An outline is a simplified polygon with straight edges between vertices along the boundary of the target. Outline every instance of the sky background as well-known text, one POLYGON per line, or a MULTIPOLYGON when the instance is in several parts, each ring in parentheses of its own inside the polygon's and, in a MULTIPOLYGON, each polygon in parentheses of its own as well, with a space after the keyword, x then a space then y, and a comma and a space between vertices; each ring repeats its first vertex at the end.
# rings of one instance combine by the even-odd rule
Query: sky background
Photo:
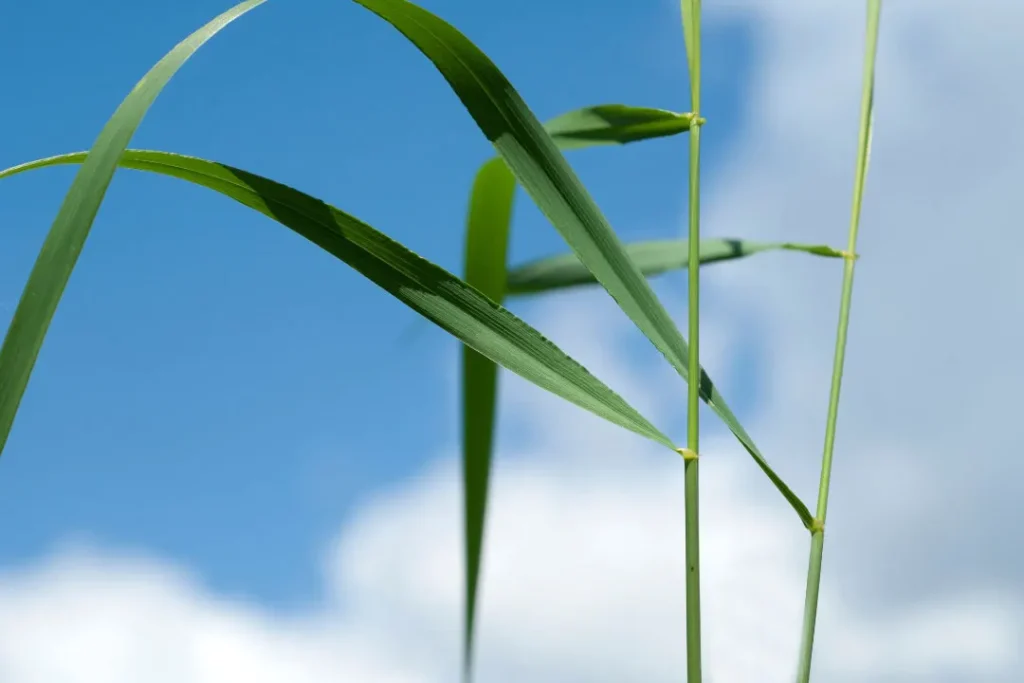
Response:
MULTIPOLYGON (((344 266, 278 225, 207 191, 163 178, 119 171, 53 325, 0 466, 0 673, 14 683, 281 681, 443 681, 455 674, 459 604, 457 344, 344 266)), ((1024 280, 1018 261, 1023 98, 1006 84, 1024 65, 1024 9, 1009 0, 891 0, 883 16, 872 165, 865 209, 827 547, 816 671, 824 682, 1013 681, 1024 667, 1024 561, 1020 539, 1019 390, 1024 280)), ((491 150, 440 75, 388 25, 350 2, 269 2, 229 26, 183 67, 148 115, 131 146, 200 155, 272 177, 347 210, 453 272, 460 272, 462 224, 472 175, 491 150)), ((485 568, 480 661, 481 681, 677 681, 683 666, 682 469, 678 461, 507 374, 503 376, 499 459, 485 568)), ((709 235, 844 244, 853 171, 863 34, 863 2, 707 1, 704 43, 704 218, 709 235)), ((705 270, 703 361, 771 461, 809 503, 814 498, 840 280, 840 262, 772 253, 705 270)), ((169 48, 229 5, 196 0, 168 7, 103 0, 87 5, 23 3, 1 11, 0 72, 6 95, 0 166, 87 147, 128 90, 169 48)), ((670 2, 478 2, 435 0, 422 4, 453 23, 491 56, 542 120, 579 106, 609 102, 687 109, 686 65, 677 6, 670 2)), ((707 668, 713 683, 790 680, 795 659, 808 539, 795 516, 726 433, 709 417, 704 424, 702 506, 707 668)), ((511 306, 678 439, 685 433, 683 387, 601 291, 578 291, 511 306)), ((628 240, 678 236, 685 216, 686 139, 576 152, 569 159, 621 236, 628 240)), ((8 318, 75 169, 61 167, 0 182, 0 317, 8 318)), ((566 250, 558 235, 520 195, 511 254, 514 262, 566 250)), ((681 322, 686 317, 683 277, 659 279, 657 291, 681 322)))

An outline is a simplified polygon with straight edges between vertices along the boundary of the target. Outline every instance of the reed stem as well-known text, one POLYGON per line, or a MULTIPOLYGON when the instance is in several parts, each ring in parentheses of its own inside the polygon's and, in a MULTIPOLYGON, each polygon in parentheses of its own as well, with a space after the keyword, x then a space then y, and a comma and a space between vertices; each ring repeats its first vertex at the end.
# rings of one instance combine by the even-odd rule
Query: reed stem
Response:
POLYGON ((805 606, 797 681, 801 683, 809 682, 818 603, 828 499, 838 411, 853 287, 856 247, 865 182, 869 160, 872 131, 874 82, 881 0, 868 0, 868 10, 858 146, 850 224, 843 279, 830 394, 815 522, 811 528, 812 538, 805 599, 805 606))
POLYGON ((682 0, 683 23, 688 55, 691 95, 691 110, 694 116, 694 124, 689 131, 690 149, 689 157, 688 306, 688 325, 689 347, 688 362, 687 451, 684 455, 685 515, 687 682, 700 683, 702 678, 699 531, 699 489, 698 485, 699 457, 699 417, 701 374, 699 359, 700 314, 699 303, 700 255, 700 137, 703 120, 700 114, 701 0, 682 0))

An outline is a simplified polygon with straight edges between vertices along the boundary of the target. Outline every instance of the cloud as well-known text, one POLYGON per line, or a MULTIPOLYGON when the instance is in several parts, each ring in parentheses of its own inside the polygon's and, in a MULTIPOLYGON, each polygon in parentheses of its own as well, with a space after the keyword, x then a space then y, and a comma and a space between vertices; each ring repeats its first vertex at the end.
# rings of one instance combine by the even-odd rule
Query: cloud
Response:
MULTIPOLYGON (((1005 77, 1024 67, 1024 51, 1016 37, 1024 12, 1018 2, 894 0, 886 5, 880 54, 875 144, 863 225, 831 504, 816 665, 821 682, 1016 681, 1022 668, 1024 555, 1014 540, 1021 475, 1018 385, 1023 375, 1024 270, 1017 266, 1024 137, 1016 123, 1024 112, 1024 98, 1005 77)), ((309 681, 433 682, 451 679, 456 670, 460 599, 458 500, 453 456, 450 452, 420 477, 373 498, 341 531, 325 562, 333 599, 318 612, 288 618, 216 595, 168 561, 118 556, 102 550, 72 550, 0 579, 0 677, 13 683, 181 683, 309 681)), ((482 681, 677 681, 683 665, 682 471, 676 458, 505 376, 506 421, 529 438, 507 438, 496 477, 486 561, 480 656, 482 681)), ((712 234, 841 244, 845 239, 855 146, 863 4, 734 0, 718 10, 756 22, 759 57, 746 98, 748 130, 705 199, 705 223, 712 234)), ((791 681, 801 617, 807 538, 797 519, 743 454, 709 418, 702 454, 702 545, 707 679, 715 683, 791 681)), ((757 338, 762 401, 747 425, 778 468, 809 502, 815 492, 838 298, 837 263, 777 253, 707 270, 707 312, 706 362, 726 390, 738 381, 733 351, 744 339, 757 338)), ((635 336, 598 292, 555 297, 527 312, 543 329, 659 423, 679 427, 683 392, 668 372, 626 352, 635 336)))

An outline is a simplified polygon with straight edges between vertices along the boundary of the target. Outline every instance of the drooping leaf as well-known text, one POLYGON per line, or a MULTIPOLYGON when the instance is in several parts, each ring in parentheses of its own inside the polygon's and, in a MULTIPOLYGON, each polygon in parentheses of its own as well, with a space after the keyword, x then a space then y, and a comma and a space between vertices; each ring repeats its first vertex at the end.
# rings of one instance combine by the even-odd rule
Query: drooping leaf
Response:
MULTIPOLYGON (((583 263, 629 317, 685 380, 689 381, 686 342, 594 202, 539 121, 493 62, 459 31, 436 16, 406 0, 354 0, 392 25, 420 50, 438 69, 488 140, 492 142, 517 179, 583 263)), ((813 519, 807 507, 771 468, 723 399, 703 369, 698 380, 702 399, 722 419, 801 518, 806 527, 813 519)), ((465 652, 467 675, 471 652, 465 652)))
MULTIPOLYGON (((685 380, 687 376, 687 345, 668 314, 594 202, 543 127, 495 64, 461 33, 440 18, 406 0, 354 0, 394 26, 434 64, 519 181, 585 265, 625 312, 685 380)), ((705 371, 698 380, 703 400, 721 417, 808 525, 812 517, 797 496, 776 476, 721 397, 705 371)))
POLYGON ((2 453, 47 331, 117 166, 117 162, 149 108, 170 79, 195 51, 232 21, 265 1, 247 0, 220 15, 180 43, 150 70, 123 101, 104 127, 76 176, 61 206, 34 266, 0 350, 0 453, 2 453))
MULTIPOLYGON (((581 285, 596 284, 596 280, 574 254, 570 253, 541 259, 515 267, 508 272, 507 291, 508 296, 539 293, 581 285)), ((700 241, 700 265, 742 258, 758 253, 775 250, 787 250, 803 252, 824 257, 839 258, 843 257, 843 251, 824 245, 813 245, 783 242, 760 242, 748 240, 723 238, 707 238, 700 241)), ((688 239, 637 242, 626 245, 626 250, 645 276, 650 277, 674 270, 685 269, 688 263, 688 239)))
MULTIPOLYGON (((120 166, 174 177, 214 190, 277 221, 344 262, 402 302, 488 358, 537 385, 601 417, 671 449, 672 442, 625 401, 536 330, 457 277, 421 257, 356 218, 313 197, 260 176, 222 164, 190 156, 150 150, 126 150, 118 162, 120 166)), ((63 164, 82 163, 87 153, 79 152, 33 161, 0 172, 0 178, 34 169, 63 164)))
MULTIPOLYGON (((497 366, 465 345, 462 351, 462 399, 464 530, 466 585, 464 628, 464 650, 467 662, 472 652, 472 646, 496 418, 497 366)), ((472 186, 466 229, 465 274, 467 281, 498 303, 503 303, 506 286, 507 254, 517 180, 500 156, 483 163, 472 186)), ((566 150, 602 145, 621 144, 678 134, 689 129, 693 117, 660 109, 604 104, 570 111, 547 122, 545 128, 559 147, 566 150)))

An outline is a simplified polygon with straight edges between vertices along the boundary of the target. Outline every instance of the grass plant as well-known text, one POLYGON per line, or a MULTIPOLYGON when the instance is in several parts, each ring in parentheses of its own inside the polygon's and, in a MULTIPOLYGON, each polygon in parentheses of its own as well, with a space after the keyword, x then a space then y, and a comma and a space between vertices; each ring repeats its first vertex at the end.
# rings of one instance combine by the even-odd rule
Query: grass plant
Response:
POLYGON ((89 150, 44 158, 0 171, 0 178, 65 163, 81 165, 45 240, 0 349, 0 453, 6 443, 48 329, 117 167, 177 178, 215 191, 281 224, 327 252, 463 343, 462 386, 465 602, 463 637, 463 677, 471 678, 497 405, 499 365, 576 405, 681 455, 685 474, 686 642, 688 683, 702 680, 698 487, 700 402, 706 403, 734 435, 811 532, 811 554, 798 681, 809 681, 829 484, 852 289, 855 247, 870 143, 872 95, 880 0, 870 0, 858 160, 848 246, 842 251, 828 246, 701 237, 700 218, 701 52, 701 1, 680 0, 689 73, 691 112, 613 104, 583 107, 541 124, 497 66, 465 36, 437 16, 405 0, 351 0, 390 24, 430 60, 498 153, 481 166, 472 185, 466 221, 465 272, 461 278, 424 259, 342 209, 264 177, 222 163, 164 151, 128 149, 133 134, 167 82, 198 48, 235 20, 265 1, 245 0, 195 32, 158 62, 123 100, 89 150), (700 365, 700 266, 747 257, 775 249, 844 260, 844 274, 836 350, 817 509, 814 515, 771 467, 700 365), (508 299, 592 284, 601 285, 687 384, 687 440, 682 448, 610 388, 536 330, 502 306, 508 299), (589 147, 613 147, 688 133, 689 137, 688 238, 623 244, 562 153, 589 147), (521 186, 571 248, 570 252, 515 266, 506 262, 515 196, 521 186), (688 270, 688 343, 648 284, 648 278, 677 268, 688 270))

